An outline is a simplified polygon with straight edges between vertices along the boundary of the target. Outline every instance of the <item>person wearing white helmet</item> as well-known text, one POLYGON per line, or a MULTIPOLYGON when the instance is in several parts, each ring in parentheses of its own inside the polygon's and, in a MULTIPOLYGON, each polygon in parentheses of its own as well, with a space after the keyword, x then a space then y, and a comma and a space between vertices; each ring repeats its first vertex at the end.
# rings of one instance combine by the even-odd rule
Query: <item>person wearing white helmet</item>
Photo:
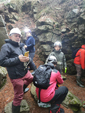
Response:
POLYGON ((33 78, 33 77, 29 71, 28 69, 28 65, 32 67, 30 68, 33 68, 34 71, 36 67, 35 68, 30 57, 29 57, 24 56, 24 54, 26 51, 24 47, 23 48, 21 41, 20 43, 21 37, 21 30, 20 32, 19 28, 14 28, 10 31, 9 35, 9 39, 6 39, 5 41, 6 43, 1 47, 0 56, 0 66, 6 67, 8 72, 8 74, 12 84, 13 84, 14 92, 14 97, 12 105, 12 113, 20 113, 20 105, 21 101, 23 98, 25 88, 32 82, 33 78))
MULTIPOLYGON (((49 81, 50 85, 47 89, 41 89, 40 92, 40 101, 44 103, 51 103, 50 112, 48 113, 64 113, 64 111, 61 107, 60 109, 60 104, 62 103, 66 96, 68 92, 68 88, 64 86, 59 86, 64 82, 59 71, 55 68, 57 64, 57 60, 55 56, 51 55, 50 57, 49 55, 48 61, 46 65, 54 67, 53 69, 52 67, 52 70, 51 75, 49 80, 51 81, 49 81)), ((38 99, 39 97, 39 88, 36 87, 36 92, 38 99)))
POLYGON ((48 58, 52 55, 56 57, 57 61, 57 65, 59 68, 60 73, 62 73, 62 70, 65 69, 65 74, 67 70, 67 68, 66 59, 64 53, 61 51, 62 47, 62 43, 60 41, 56 41, 54 44, 54 49, 49 55, 47 58, 45 63, 49 62, 48 61, 48 58))
POLYGON ((29 51, 29 55, 32 59, 33 60, 35 53, 35 40, 32 35, 32 33, 30 29, 26 27, 24 31, 25 31, 26 37, 25 46, 24 46, 27 52, 28 51, 29 51))

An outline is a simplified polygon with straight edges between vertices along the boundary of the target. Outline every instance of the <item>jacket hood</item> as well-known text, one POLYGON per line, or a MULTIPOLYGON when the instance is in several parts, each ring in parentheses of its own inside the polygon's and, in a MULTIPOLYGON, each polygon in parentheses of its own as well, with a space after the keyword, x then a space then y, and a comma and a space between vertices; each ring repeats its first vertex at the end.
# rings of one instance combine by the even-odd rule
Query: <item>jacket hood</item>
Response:
POLYGON ((61 51, 61 49, 57 51, 54 49, 55 54, 56 53, 60 53, 61 51))
POLYGON ((5 39, 5 42, 8 43, 12 44, 14 46, 19 46, 19 43, 11 40, 12 39, 5 39))
POLYGON ((12 44, 14 46, 19 47, 17 46, 23 47, 24 45, 24 43, 20 43, 13 41, 10 39, 5 39, 5 42, 8 43, 12 44))
POLYGON ((50 63, 48 63, 44 65, 49 66, 53 69, 54 68, 54 64, 50 63))
POLYGON ((85 49, 85 45, 82 45, 81 48, 85 49))

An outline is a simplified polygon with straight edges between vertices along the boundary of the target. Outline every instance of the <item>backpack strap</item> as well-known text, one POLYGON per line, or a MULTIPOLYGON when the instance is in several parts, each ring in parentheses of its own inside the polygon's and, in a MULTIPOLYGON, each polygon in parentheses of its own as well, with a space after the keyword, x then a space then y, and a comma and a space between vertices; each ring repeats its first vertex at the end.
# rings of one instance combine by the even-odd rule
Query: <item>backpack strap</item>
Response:
POLYGON ((40 94, 41 88, 39 88, 39 104, 40 102, 40 94))

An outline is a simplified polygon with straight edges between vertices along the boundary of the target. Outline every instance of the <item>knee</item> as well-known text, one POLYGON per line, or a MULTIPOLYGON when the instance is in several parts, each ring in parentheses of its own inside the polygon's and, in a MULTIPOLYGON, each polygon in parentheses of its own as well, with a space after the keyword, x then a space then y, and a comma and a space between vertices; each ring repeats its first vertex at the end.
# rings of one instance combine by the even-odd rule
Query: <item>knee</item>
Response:
POLYGON ((63 86, 65 94, 67 95, 68 91, 68 88, 65 86, 63 86))

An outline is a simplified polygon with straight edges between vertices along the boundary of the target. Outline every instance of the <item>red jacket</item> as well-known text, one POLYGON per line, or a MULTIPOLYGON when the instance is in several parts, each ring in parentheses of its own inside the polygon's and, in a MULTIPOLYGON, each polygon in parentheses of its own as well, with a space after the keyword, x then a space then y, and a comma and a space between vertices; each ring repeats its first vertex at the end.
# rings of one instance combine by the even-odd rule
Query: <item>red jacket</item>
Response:
MULTIPOLYGON (((56 87, 57 89, 56 84, 59 83, 57 84, 62 84, 63 82, 63 78, 62 80, 61 75, 59 71, 57 73, 52 71, 50 79, 50 83, 51 85, 46 89, 41 89, 40 94, 40 100, 43 102, 47 102, 51 100, 54 96, 55 92, 56 89, 57 91, 56 87)), ((37 97, 39 98, 39 88, 36 88, 37 97)))
POLYGON ((82 66, 80 67, 83 69, 85 69, 85 45, 83 45, 82 44, 81 49, 80 48, 76 54, 76 57, 74 59, 74 63, 82 66))

